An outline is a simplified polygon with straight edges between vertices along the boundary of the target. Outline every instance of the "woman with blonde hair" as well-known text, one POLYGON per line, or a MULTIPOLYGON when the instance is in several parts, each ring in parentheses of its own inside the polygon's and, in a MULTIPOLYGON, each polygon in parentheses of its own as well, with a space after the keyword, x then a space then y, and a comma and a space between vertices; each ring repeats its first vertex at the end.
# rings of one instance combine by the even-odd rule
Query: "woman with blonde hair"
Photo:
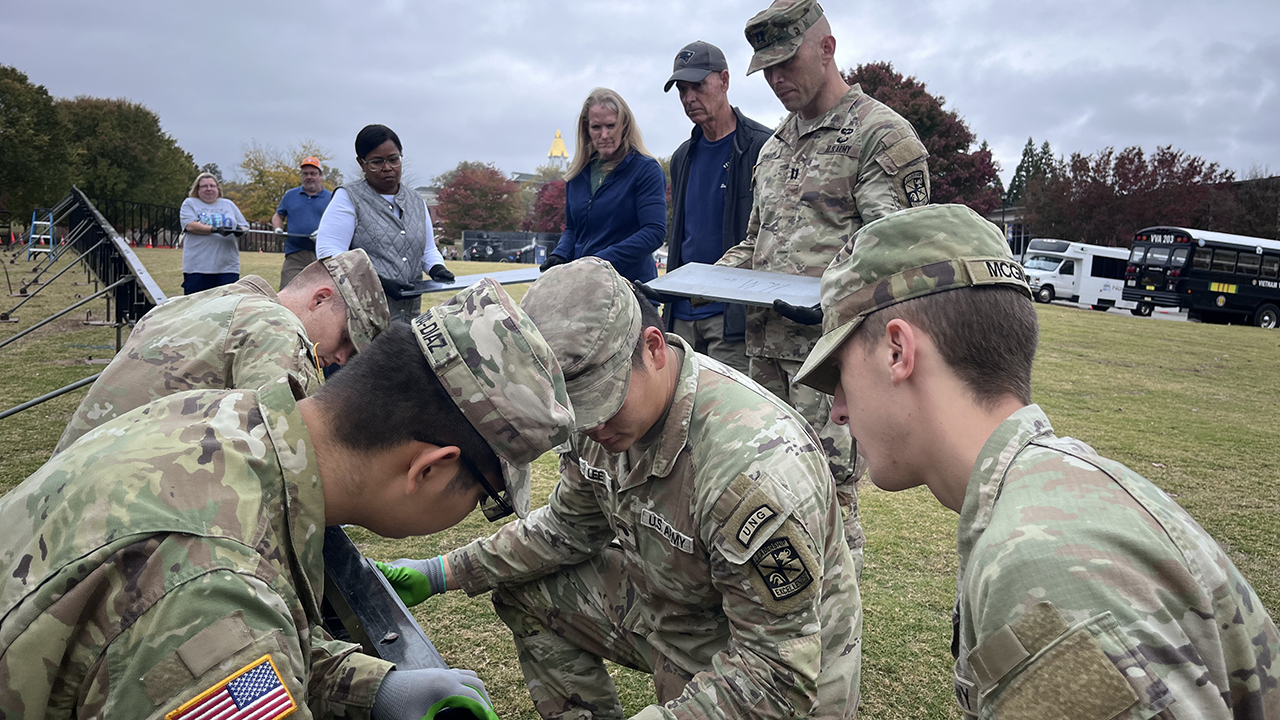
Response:
POLYGON ((658 276, 652 253, 663 244, 666 233, 666 179, 662 168, 645 147, 631 110, 617 92, 597 87, 585 100, 578 120, 575 155, 566 175, 566 226, 558 245, 542 266, 542 270, 585 256, 596 256, 609 262, 627 280, 645 282, 658 276))
POLYGON ((180 221, 185 232, 183 244, 183 292, 187 295, 235 282, 239 279, 240 263, 237 237, 243 235, 248 223, 234 202, 221 196, 219 181, 211 173, 203 172, 198 175, 180 209, 180 221))

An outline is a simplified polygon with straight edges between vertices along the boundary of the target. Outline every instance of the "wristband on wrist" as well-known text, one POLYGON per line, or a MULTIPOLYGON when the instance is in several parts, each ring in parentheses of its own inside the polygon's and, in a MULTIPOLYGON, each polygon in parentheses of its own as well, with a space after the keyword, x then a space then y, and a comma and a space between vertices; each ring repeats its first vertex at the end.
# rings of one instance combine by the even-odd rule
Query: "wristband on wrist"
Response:
POLYGON ((431 594, 436 595, 444 592, 447 590, 444 572, 443 556, 439 555, 435 558, 428 561, 425 574, 428 578, 431 594))

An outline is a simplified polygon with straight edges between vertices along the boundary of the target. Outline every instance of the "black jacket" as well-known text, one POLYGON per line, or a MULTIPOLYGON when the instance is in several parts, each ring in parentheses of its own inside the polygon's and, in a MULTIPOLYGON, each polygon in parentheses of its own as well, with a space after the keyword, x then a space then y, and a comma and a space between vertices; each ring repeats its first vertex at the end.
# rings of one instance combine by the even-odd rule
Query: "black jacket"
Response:
MULTIPOLYGON (((752 182, 753 169, 763 144, 773 134, 773 130, 745 116, 737 107, 732 107, 737 120, 725 199, 722 246, 725 251, 736 245, 745 238, 753 201, 752 182)), ((668 239, 668 272, 683 264, 682 247, 684 236, 684 207, 690 167, 689 160, 690 149, 703 137, 701 126, 694 125, 690 138, 677 149, 671 158, 672 198, 673 214, 668 239)), ((745 333, 745 307, 740 305, 726 305, 724 335, 726 341, 742 341, 745 333)), ((668 330, 674 326, 674 313, 668 309, 667 317, 668 330)))

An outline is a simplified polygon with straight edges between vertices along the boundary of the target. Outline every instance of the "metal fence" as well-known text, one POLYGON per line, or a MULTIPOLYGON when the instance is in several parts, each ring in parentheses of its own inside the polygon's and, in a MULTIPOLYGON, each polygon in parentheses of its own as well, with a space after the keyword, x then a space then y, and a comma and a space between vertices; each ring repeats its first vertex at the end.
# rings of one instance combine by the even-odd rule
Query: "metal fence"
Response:
POLYGON ((92 200, 92 204, 127 243, 139 247, 176 247, 181 233, 180 208, 125 200, 97 198, 92 200))

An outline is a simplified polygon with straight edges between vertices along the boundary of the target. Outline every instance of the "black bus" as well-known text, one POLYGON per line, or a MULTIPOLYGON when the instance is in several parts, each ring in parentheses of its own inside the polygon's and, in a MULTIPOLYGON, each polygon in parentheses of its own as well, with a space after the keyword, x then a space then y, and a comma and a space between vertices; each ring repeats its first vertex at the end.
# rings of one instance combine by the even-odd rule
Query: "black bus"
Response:
POLYGON ((1177 227, 1153 227, 1139 231, 1135 236, 1126 270, 1123 298, 1150 306, 1180 307, 1188 310, 1188 318, 1215 323, 1249 323, 1266 328, 1276 328, 1280 323, 1280 241, 1177 227))

